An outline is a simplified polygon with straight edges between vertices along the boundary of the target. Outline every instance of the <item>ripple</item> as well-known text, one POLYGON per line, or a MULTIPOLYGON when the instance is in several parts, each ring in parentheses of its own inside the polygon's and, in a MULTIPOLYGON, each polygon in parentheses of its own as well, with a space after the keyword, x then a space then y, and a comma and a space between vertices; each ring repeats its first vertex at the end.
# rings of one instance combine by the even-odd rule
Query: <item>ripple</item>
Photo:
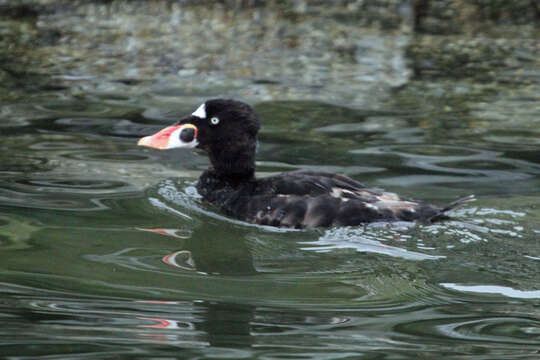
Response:
POLYGON ((364 122, 334 124, 313 129, 314 131, 329 134, 348 134, 353 133, 376 132, 381 132, 385 133, 389 130, 396 128, 401 128, 406 126, 406 121, 400 118, 387 116, 381 116, 379 117, 367 117, 364 122))
POLYGON ((67 75, 60 75, 54 76, 54 78, 62 80, 73 81, 90 80, 95 78, 95 76, 93 75, 69 75, 65 74, 67 75))
POLYGON ((87 148, 89 144, 84 144, 76 142, 76 139, 72 141, 41 141, 33 144, 29 146, 29 149, 41 151, 62 150, 67 150, 69 151, 74 150, 87 148))
POLYGON ((87 211, 104 210, 109 208, 102 201, 111 197, 117 198, 120 194, 132 194, 138 192, 130 184, 117 181, 78 179, 44 179, 14 179, 10 182, 2 183, 0 189, 0 204, 10 206, 56 210, 68 210, 87 211))
POLYGON ((77 117, 75 118, 60 118, 55 120, 55 124, 67 127, 78 128, 87 128, 94 127, 106 126, 110 125, 117 120, 113 118, 103 118, 77 117))
POLYGON ((27 186, 35 187, 35 191, 45 192, 50 191, 63 191, 73 193, 78 193, 82 194, 87 193, 95 193, 108 192, 111 190, 118 191, 127 186, 127 184, 122 182, 116 181, 98 180, 78 179, 62 180, 64 179, 24 179, 22 180, 16 180, 15 183, 27 186))
POLYGON ((256 163, 257 167, 257 175, 266 172, 288 171, 297 170, 302 170, 321 171, 333 173, 338 173, 350 176, 369 173, 380 172, 384 171, 386 168, 379 167, 357 166, 348 166, 326 165, 310 165, 306 164, 298 165, 294 165, 282 162, 272 161, 259 161, 256 163))
POLYGON ((47 170, 49 166, 49 160, 44 157, 22 154, 9 154, 8 156, 0 155, 0 172, 17 172, 26 173, 30 172, 47 170))
POLYGON ((525 299, 540 299, 540 290, 517 290, 509 287, 493 285, 460 285, 452 283, 441 283, 440 285, 448 289, 458 291, 478 293, 485 294, 498 294, 503 295, 507 297, 525 299))
POLYGON ((187 114, 189 114, 200 105, 195 103, 191 105, 175 105, 175 107, 171 107, 171 104, 165 104, 161 107, 151 107, 146 109, 142 114, 145 119, 162 122, 172 122, 178 120, 187 114))
POLYGON ((71 132, 81 132, 87 134, 96 134, 112 136, 137 138, 159 130, 164 126, 158 125, 148 125, 136 123, 129 120, 116 118, 106 118, 102 117, 98 118, 88 117, 72 117, 70 118, 62 118, 55 120, 54 124, 64 130, 68 130, 71 132))
POLYGON ((102 103, 92 103, 81 101, 67 101, 60 101, 43 104, 38 104, 34 105, 36 109, 41 112, 53 114, 58 114, 64 116, 69 114, 86 115, 96 115, 103 116, 109 113, 113 113, 113 108, 102 103))
POLYGON ((71 159, 90 161, 97 161, 120 162, 133 161, 133 162, 149 160, 155 160, 157 156, 154 156, 149 153, 113 152, 106 152, 87 151, 83 152, 68 153, 64 154, 63 153, 63 157, 71 159))
POLYGON ((384 229, 377 228, 378 224, 373 224, 365 228, 338 228, 325 231, 324 235, 317 240, 312 242, 304 242, 305 245, 312 245, 301 248, 304 250, 310 250, 318 252, 326 252, 338 249, 353 249, 358 252, 369 253, 373 253, 411 260, 435 260, 444 258, 444 256, 426 254, 412 251, 382 243, 379 239, 386 238, 394 239, 408 236, 398 231, 415 225, 412 223, 395 223, 393 224, 384 224, 384 229))
POLYGON ((64 199, 36 198, 36 196, 28 196, 20 197, 17 199, 12 198, 11 195, 6 197, 4 191, 0 191, 0 204, 4 205, 27 208, 34 208, 52 210, 63 210, 70 211, 74 210, 81 211, 92 211, 109 209, 109 207, 104 204, 98 199, 92 199, 87 201, 64 199))
POLYGON ((193 87, 188 89, 184 86, 173 86, 161 84, 158 84, 151 90, 153 94, 166 97, 175 97, 173 98, 190 96, 191 97, 214 97, 223 94, 223 91, 227 89, 225 87, 215 86, 201 88, 197 88, 193 87))
POLYGON ((522 345, 529 345, 536 346, 540 345, 540 337, 538 333, 540 330, 540 323, 537 319, 521 317, 515 317, 504 315, 494 317, 486 316, 481 317, 468 315, 448 318, 436 318, 432 319, 415 321, 397 325, 396 328, 399 332, 430 338, 436 338, 458 340, 462 342, 481 343, 486 347, 488 343, 522 345))
POLYGON ((520 211, 508 210, 492 208, 486 208, 488 207, 484 208, 481 208, 477 210, 476 214, 481 216, 488 215, 499 215, 508 216, 512 218, 518 218, 523 217, 526 215, 525 213, 520 211))
POLYGON ((87 254, 83 256, 84 259, 89 261, 96 262, 103 264, 111 264, 133 270, 158 270, 156 258, 162 256, 163 252, 157 249, 131 248, 127 248, 108 254, 87 254))
POLYGON ((523 136, 514 136, 492 135, 488 135, 484 137, 484 140, 491 142, 506 144, 515 146, 516 144, 521 145, 540 145, 540 135, 533 136, 531 135, 527 136, 521 135, 523 136))
POLYGON ((38 120, 46 120, 50 118, 50 114, 45 114, 34 107, 33 105, 24 103, 25 104, 12 104, 0 106, 0 115, 3 120, 6 120, 0 122, 0 128, 18 128, 25 127, 31 125, 33 121, 38 120))
POLYGON ((172 324, 182 324, 182 326, 159 327, 178 330, 185 329, 183 336, 187 336, 195 330, 193 323, 196 314, 204 311, 189 302, 181 301, 174 302, 174 306, 164 306, 157 302, 148 302, 110 299, 102 298, 70 298, 67 292, 63 297, 57 297, 51 296, 46 298, 36 297, 27 300, 23 298, 18 301, 17 306, 27 311, 37 312, 41 314, 39 321, 34 321, 34 326, 46 327, 54 324, 52 331, 64 331, 69 330, 69 335, 74 339, 85 339, 84 332, 90 330, 94 333, 99 332, 106 336, 107 341, 117 341, 123 338, 127 339, 131 338, 130 342, 144 342, 144 339, 133 338, 134 334, 142 335, 147 333, 141 332, 141 328, 158 328, 151 323, 167 321, 163 316, 167 316, 172 324), (95 327, 95 321, 100 323, 99 330, 95 327))
POLYGON ((491 161, 473 160, 464 161, 454 162, 446 161, 442 162, 441 166, 454 169, 484 170, 485 169, 494 170, 492 169, 501 170, 513 170, 519 167, 514 164, 509 162, 503 161, 491 161))
POLYGON ((390 146, 387 150, 405 157, 422 158, 431 158, 435 157, 441 159, 445 159, 452 158, 456 160, 464 158, 483 156, 487 154, 492 154, 493 152, 462 147, 455 146, 435 145, 419 145, 400 145, 390 146))
POLYGON ((394 154, 403 158, 404 165, 414 169, 421 169, 427 171, 433 175, 405 175, 381 180, 382 183, 405 186, 415 184, 460 182, 473 182, 477 183, 498 181, 513 181, 529 179, 534 177, 540 173, 540 166, 530 162, 522 160, 502 158, 502 153, 493 151, 450 146, 434 145, 426 146, 412 145, 406 146, 400 145, 381 146, 349 151, 354 154, 377 155, 389 156, 387 154, 394 154))

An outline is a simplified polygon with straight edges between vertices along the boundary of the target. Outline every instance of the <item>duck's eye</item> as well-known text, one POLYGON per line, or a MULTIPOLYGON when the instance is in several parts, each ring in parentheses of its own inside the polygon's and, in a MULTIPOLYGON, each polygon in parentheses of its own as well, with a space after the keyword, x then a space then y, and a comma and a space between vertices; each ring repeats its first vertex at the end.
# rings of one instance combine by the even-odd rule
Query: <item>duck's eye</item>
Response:
POLYGON ((220 121, 220 119, 216 117, 212 117, 210 120, 210 123, 213 125, 218 125, 220 121))

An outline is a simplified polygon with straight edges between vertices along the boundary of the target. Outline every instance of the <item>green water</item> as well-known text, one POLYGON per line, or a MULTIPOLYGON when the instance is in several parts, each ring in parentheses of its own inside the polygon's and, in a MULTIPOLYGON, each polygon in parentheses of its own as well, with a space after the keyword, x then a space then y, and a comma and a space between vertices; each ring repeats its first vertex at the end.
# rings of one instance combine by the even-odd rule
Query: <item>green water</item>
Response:
MULTIPOLYGON (((194 110, 202 98, 151 99, 111 93, 72 95, 62 90, 29 93, 2 104, 0 115, 0 357, 17 359, 52 358, 119 358, 402 359, 409 358, 526 359, 540 357, 540 133, 531 126, 486 122, 479 114, 486 109, 452 110, 415 110, 407 93, 399 92, 389 98, 387 111, 362 110, 310 101, 255 102, 254 106, 263 119, 258 155, 258 175, 301 168, 341 172, 367 184, 440 205, 473 192, 479 200, 453 212, 453 220, 429 226, 405 223, 322 230, 293 231, 257 226, 227 218, 200 200, 193 185, 208 161, 203 153, 184 151, 160 152, 135 146, 137 138, 172 122, 175 117, 194 110)), ((536 99, 512 99, 514 108, 537 110, 536 99)))

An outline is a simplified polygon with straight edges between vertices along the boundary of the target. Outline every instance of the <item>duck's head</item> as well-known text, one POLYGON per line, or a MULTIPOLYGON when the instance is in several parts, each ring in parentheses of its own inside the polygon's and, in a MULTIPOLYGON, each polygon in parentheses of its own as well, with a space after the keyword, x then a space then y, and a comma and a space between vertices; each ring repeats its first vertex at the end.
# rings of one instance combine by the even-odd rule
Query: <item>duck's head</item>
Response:
POLYGON ((225 176, 253 176, 255 164, 255 152, 259 122, 257 115, 249 105, 239 101, 227 99, 211 99, 202 104, 191 114, 178 121, 175 125, 167 127, 152 135, 144 137, 139 140, 138 145, 159 149, 190 148, 199 148, 207 151, 214 169, 225 176))

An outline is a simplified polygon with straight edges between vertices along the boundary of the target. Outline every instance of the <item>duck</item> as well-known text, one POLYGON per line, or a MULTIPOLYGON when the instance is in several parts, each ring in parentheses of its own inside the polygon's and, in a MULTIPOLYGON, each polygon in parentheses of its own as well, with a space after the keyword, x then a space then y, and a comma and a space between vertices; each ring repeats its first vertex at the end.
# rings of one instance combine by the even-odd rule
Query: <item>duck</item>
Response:
POLYGON ((298 170, 265 177, 257 177, 255 173, 257 138, 260 127, 259 117, 250 105, 239 100, 218 98, 205 101, 192 113, 182 118, 174 124, 139 140, 138 145, 160 150, 183 148, 203 150, 208 156, 211 166, 201 174, 196 187, 203 200, 216 206, 228 216, 255 224, 299 229, 308 228, 321 228, 365 225, 371 223, 387 223, 400 221, 430 223, 450 218, 445 214, 450 210, 475 200, 474 195, 466 196, 444 206, 437 206, 414 200, 403 198, 394 193, 371 188, 347 176, 319 171, 298 170))

